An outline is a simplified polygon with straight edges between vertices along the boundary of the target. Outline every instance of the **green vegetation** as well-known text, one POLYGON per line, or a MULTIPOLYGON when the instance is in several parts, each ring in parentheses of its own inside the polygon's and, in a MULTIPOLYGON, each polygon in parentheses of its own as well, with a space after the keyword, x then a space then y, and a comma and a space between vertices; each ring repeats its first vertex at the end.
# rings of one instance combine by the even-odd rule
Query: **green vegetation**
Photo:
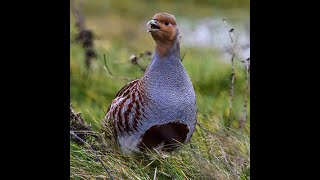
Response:
MULTIPOLYGON (((212 48, 187 48, 182 47, 181 51, 186 53, 183 63, 193 83, 196 92, 198 111, 198 121, 202 127, 198 126, 190 143, 185 145, 181 150, 172 154, 158 154, 150 151, 148 157, 138 158, 124 156, 115 149, 106 154, 101 154, 101 158, 115 179, 153 179, 157 167, 156 179, 250 179, 250 102, 248 106, 248 118, 245 128, 238 129, 238 122, 242 114, 245 95, 245 71, 243 65, 236 59, 235 64, 235 86, 233 108, 233 118, 231 129, 226 128, 227 121, 229 116, 229 92, 231 69, 230 62, 222 61, 220 55, 212 48)), ((97 38, 94 42, 98 57, 89 71, 85 68, 84 57, 84 52, 81 46, 73 41, 77 32, 72 14, 70 21, 70 88, 71 102, 76 112, 81 112, 85 121, 91 125, 95 131, 101 132, 102 128, 101 124, 107 110, 115 95, 128 81, 111 77, 104 68, 103 54, 105 54, 107 63, 113 74, 134 79, 144 74, 128 60, 131 55, 145 52, 146 50, 153 51, 154 44, 150 34, 146 33, 145 22, 158 12, 165 11, 181 17, 193 19, 208 16, 214 16, 217 11, 235 21, 240 17, 248 16, 248 1, 243 0, 233 1, 182 1, 164 1, 163 3, 150 1, 125 1, 121 0, 113 1, 90 0, 83 3, 86 26, 94 32, 97 38), (227 7, 232 7, 228 9, 218 10, 227 7)), ((108 176, 99 162, 87 147, 79 146, 70 141, 70 179, 108 179, 108 176)), ((149 64, 149 59, 142 59, 138 62, 144 66, 149 64)))

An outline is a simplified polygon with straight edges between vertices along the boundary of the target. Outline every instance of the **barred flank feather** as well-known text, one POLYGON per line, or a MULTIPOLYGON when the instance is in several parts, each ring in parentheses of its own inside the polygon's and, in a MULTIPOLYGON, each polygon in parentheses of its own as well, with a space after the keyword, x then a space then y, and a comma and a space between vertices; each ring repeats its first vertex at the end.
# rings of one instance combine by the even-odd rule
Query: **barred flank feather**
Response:
POLYGON ((111 105, 107 114, 107 118, 113 121, 114 126, 117 133, 122 133, 126 132, 126 133, 130 134, 130 132, 137 131, 138 123, 143 120, 141 119, 147 115, 143 109, 147 102, 145 101, 147 100, 146 95, 139 83, 140 78, 125 85, 117 94, 111 105))

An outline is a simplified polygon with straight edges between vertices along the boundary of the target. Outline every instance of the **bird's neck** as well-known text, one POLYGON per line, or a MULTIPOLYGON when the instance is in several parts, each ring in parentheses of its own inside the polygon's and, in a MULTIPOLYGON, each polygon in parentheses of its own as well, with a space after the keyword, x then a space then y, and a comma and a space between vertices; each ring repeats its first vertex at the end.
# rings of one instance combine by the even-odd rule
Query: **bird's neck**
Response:
POLYGON ((145 73, 142 81, 148 86, 153 88, 162 89, 162 88, 174 90, 178 90, 182 88, 189 83, 189 78, 183 65, 182 64, 180 54, 180 45, 178 40, 168 49, 168 53, 164 55, 159 52, 159 48, 161 49, 162 47, 156 47, 154 55, 148 68, 145 73))
POLYGON ((173 55, 171 54, 180 55, 180 44, 177 38, 176 40, 172 41, 156 41, 155 53, 154 53, 157 57, 158 58, 162 59, 166 59, 166 57, 173 55))

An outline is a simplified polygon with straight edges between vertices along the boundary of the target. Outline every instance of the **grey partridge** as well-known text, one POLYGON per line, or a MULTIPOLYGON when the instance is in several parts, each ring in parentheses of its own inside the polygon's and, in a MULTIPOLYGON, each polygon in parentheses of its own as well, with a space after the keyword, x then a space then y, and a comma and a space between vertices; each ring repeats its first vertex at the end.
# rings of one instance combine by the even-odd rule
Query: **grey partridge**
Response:
POLYGON ((142 77, 127 84, 119 91, 110 106, 106 116, 106 121, 111 121, 115 132, 116 138, 122 152, 126 154, 139 153, 144 152, 146 148, 151 149, 155 148, 164 151, 172 151, 178 149, 180 145, 189 141, 195 129, 197 109, 194 89, 189 77, 181 61, 180 52, 179 30, 177 26, 175 17, 167 13, 158 13, 146 24, 150 27, 149 31, 154 40, 156 45, 154 53, 150 64, 142 77))

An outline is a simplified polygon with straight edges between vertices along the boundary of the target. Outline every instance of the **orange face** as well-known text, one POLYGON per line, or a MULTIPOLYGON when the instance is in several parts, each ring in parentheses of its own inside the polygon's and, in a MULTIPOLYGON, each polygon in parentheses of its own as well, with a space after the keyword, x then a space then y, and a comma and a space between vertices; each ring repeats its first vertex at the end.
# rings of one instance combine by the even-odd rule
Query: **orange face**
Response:
POLYGON ((175 40, 178 32, 177 31, 175 18, 174 16, 167 13, 159 13, 155 15, 152 20, 149 21, 147 25, 150 25, 150 29, 147 31, 152 33, 151 34, 154 40, 156 41, 167 42, 171 42, 175 40))

